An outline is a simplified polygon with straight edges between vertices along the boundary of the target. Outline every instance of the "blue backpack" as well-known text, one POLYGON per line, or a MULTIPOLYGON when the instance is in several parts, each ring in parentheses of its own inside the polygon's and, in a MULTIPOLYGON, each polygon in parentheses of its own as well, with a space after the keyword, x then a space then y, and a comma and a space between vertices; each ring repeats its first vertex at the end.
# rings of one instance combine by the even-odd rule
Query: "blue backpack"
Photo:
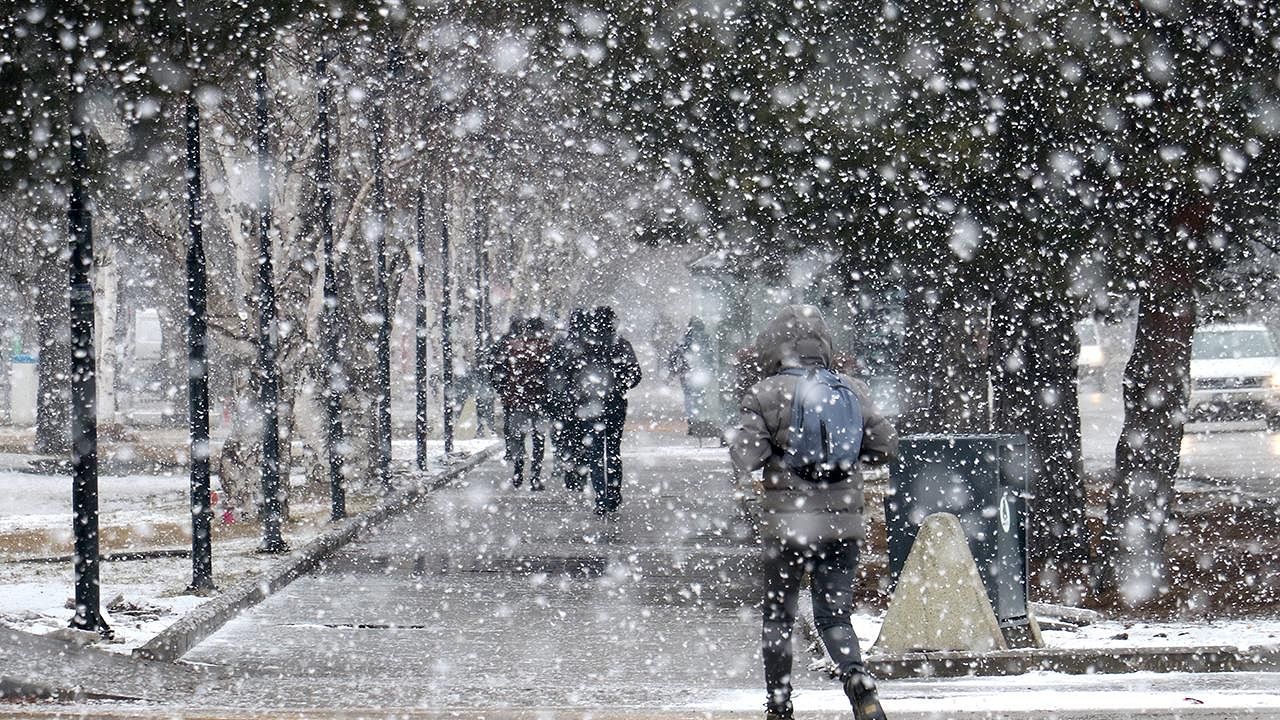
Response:
POLYGON ((843 378, 825 367, 785 368, 779 373, 798 378, 793 399, 788 441, 784 455, 786 464, 791 471, 810 482, 831 483, 847 480, 858 464, 863 436, 864 424, 859 401, 851 386, 843 378))

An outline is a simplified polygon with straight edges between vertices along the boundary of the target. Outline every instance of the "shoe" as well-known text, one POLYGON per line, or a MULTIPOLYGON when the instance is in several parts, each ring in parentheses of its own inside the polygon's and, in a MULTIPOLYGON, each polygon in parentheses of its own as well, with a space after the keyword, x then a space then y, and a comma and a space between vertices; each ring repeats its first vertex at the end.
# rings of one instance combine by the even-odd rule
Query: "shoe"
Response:
POLYGON ((789 701, 784 708, 767 707, 766 710, 765 720, 793 720, 794 716, 793 711, 793 707, 789 701))
POLYGON ((871 676, 863 672, 855 672, 845 679, 843 685, 846 694, 851 704, 856 720, 887 720, 886 716, 879 700, 874 681, 871 676))
POLYGON ((518 488, 522 485, 523 481, 522 477, 518 475, 512 477, 511 483, 514 488, 518 488))
POLYGON ((530 482, 530 491, 541 491, 545 489, 545 485, 537 478, 533 478, 530 482))

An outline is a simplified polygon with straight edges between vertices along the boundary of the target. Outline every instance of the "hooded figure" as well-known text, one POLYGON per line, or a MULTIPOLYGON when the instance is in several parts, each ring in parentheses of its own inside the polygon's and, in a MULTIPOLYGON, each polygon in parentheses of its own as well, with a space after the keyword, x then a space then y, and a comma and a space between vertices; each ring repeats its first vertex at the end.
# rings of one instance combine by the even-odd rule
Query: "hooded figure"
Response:
POLYGON ((859 543, 864 536, 862 464, 888 462, 897 456, 897 433, 871 403, 865 384, 840 376, 854 390, 863 423, 859 464, 846 476, 830 483, 803 479, 788 467, 784 454, 788 446, 793 400, 800 377, 780 372, 795 368, 832 368, 832 338, 817 307, 797 304, 784 309, 754 340, 762 376, 741 398, 738 425, 729 435, 731 459, 740 478, 763 470, 759 484, 763 585, 762 652, 766 675, 768 719, 791 719, 791 636, 801 582, 810 579, 815 624, 838 669, 857 720, 884 720, 874 685, 862 663, 858 641, 850 623, 859 543))
POLYGON ((622 464, 620 448, 627 411, 626 394, 640 383, 641 371, 633 347, 627 340, 617 335, 615 313, 611 307, 601 306, 592 310, 581 363, 569 383, 573 402, 573 416, 581 424, 582 436, 579 475, 590 478, 595 494, 597 515, 609 516, 616 511, 621 502, 622 464))
POLYGON ((555 448, 556 472, 563 475, 566 489, 584 490, 581 478, 577 472, 583 434, 583 425, 574 415, 573 400, 569 385, 585 361, 585 340, 588 330, 588 314, 584 309, 576 308, 571 312, 563 334, 552 344, 549 363, 547 409, 552 428, 552 438, 555 448))
POLYGON ((550 353, 550 342, 545 333, 545 324, 541 318, 533 318, 512 320, 511 329, 499 342, 493 352, 492 373, 495 388, 503 401, 504 413, 503 429, 506 448, 506 458, 513 468, 512 485, 519 488, 523 481, 526 438, 531 438, 530 466, 531 472, 530 489, 542 490, 541 470, 544 451, 544 430, 548 391, 548 357, 550 353))
POLYGON ((707 405, 708 390, 715 391, 715 365, 712 343, 701 318, 694 317, 689 320, 688 327, 684 335, 670 350, 667 357, 667 366, 673 376, 679 379, 684 398, 684 411, 689 434, 698 437, 714 437, 719 435, 719 428, 711 420, 707 405))
MULTIPOLYGON (((834 540, 856 540, 864 538, 863 498, 860 480, 821 486, 793 474, 777 449, 787 447, 793 392, 799 378, 779 374, 784 368, 831 367, 833 355, 831 335, 818 309, 810 305, 788 305, 757 337, 754 344, 763 378, 742 395, 738 426, 731 432, 730 455, 739 474, 763 469, 760 536, 805 545, 834 540)), ((896 431, 872 404, 865 384, 842 375, 855 390, 864 418, 861 452, 863 463, 886 464, 896 457, 898 444, 896 431)))

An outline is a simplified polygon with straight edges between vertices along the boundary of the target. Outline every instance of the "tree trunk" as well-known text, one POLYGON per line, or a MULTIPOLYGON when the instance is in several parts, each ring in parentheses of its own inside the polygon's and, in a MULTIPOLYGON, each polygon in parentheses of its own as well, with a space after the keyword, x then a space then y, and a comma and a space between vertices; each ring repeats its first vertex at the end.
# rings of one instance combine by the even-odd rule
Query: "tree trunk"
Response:
POLYGON ((956 433, 985 431, 989 426, 987 353, 988 339, 987 299, 982 297, 943 299, 943 291, 936 290, 943 279, 931 274, 926 277, 917 277, 908 282, 905 306, 905 323, 900 365, 899 386, 901 414, 901 431, 905 433, 943 432, 956 433))
POLYGON ((98 419, 101 424, 110 425, 116 423, 117 407, 117 379, 118 353, 115 341, 119 307, 119 279, 114 242, 100 243, 100 252, 97 259, 96 288, 100 300, 95 305, 98 317, 99 340, 97 348, 98 362, 98 419))
POLYGON ((273 220, 271 198, 272 173, 268 135, 269 125, 268 95, 265 63, 259 63, 255 80, 256 111, 255 146, 258 162, 258 203, 257 208, 259 252, 258 277, 259 335, 257 372, 259 380, 259 409, 262 415, 262 452, 261 475, 263 500, 261 516, 263 527, 262 551, 272 553, 288 551, 288 546, 281 534, 283 518, 278 419, 279 371, 277 363, 278 329, 276 317, 276 301, 273 262, 274 253, 273 220))
POLYGON ((1068 602, 1077 601, 1087 556, 1085 517, 1086 498, 1082 468, 1077 369, 1079 346, 1068 298, 1037 281, 1025 281, 998 295, 993 312, 993 427, 1000 432, 1023 433, 1026 437, 1032 499, 1028 506, 1029 560, 1042 588, 1068 602))
POLYGON ((1167 591, 1169 581, 1165 545, 1173 513, 1173 482, 1179 463, 1189 386, 1191 342, 1196 320, 1194 278, 1188 260, 1177 267, 1158 267, 1149 277, 1161 284, 1145 287, 1140 298, 1134 349, 1126 368, 1123 383, 1125 420, 1116 449, 1116 473, 1109 495, 1102 547, 1099 589, 1104 592, 1120 592, 1120 599, 1132 607, 1148 603, 1167 591))
POLYGON ((36 309, 39 350, 37 372, 38 378, 37 413, 35 449, 38 454, 65 455, 70 452, 69 413, 70 331, 67 313, 67 289, 65 279, 66 266, 60 255, 59 249, 46 247, 42 251, 36 287, 36 309))

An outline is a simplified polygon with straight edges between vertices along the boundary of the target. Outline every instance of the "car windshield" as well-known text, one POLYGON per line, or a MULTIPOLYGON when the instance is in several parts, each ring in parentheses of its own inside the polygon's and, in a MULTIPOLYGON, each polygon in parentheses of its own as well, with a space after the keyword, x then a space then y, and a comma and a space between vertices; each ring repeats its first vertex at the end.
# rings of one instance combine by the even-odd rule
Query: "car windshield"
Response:
POLYGON ((1262 330, 1202 331, 1194 335, 1192 354, 1194 359, 1224 359, 1266 357, 1276 356, 1274 346, 1268 333, 1262 330))

